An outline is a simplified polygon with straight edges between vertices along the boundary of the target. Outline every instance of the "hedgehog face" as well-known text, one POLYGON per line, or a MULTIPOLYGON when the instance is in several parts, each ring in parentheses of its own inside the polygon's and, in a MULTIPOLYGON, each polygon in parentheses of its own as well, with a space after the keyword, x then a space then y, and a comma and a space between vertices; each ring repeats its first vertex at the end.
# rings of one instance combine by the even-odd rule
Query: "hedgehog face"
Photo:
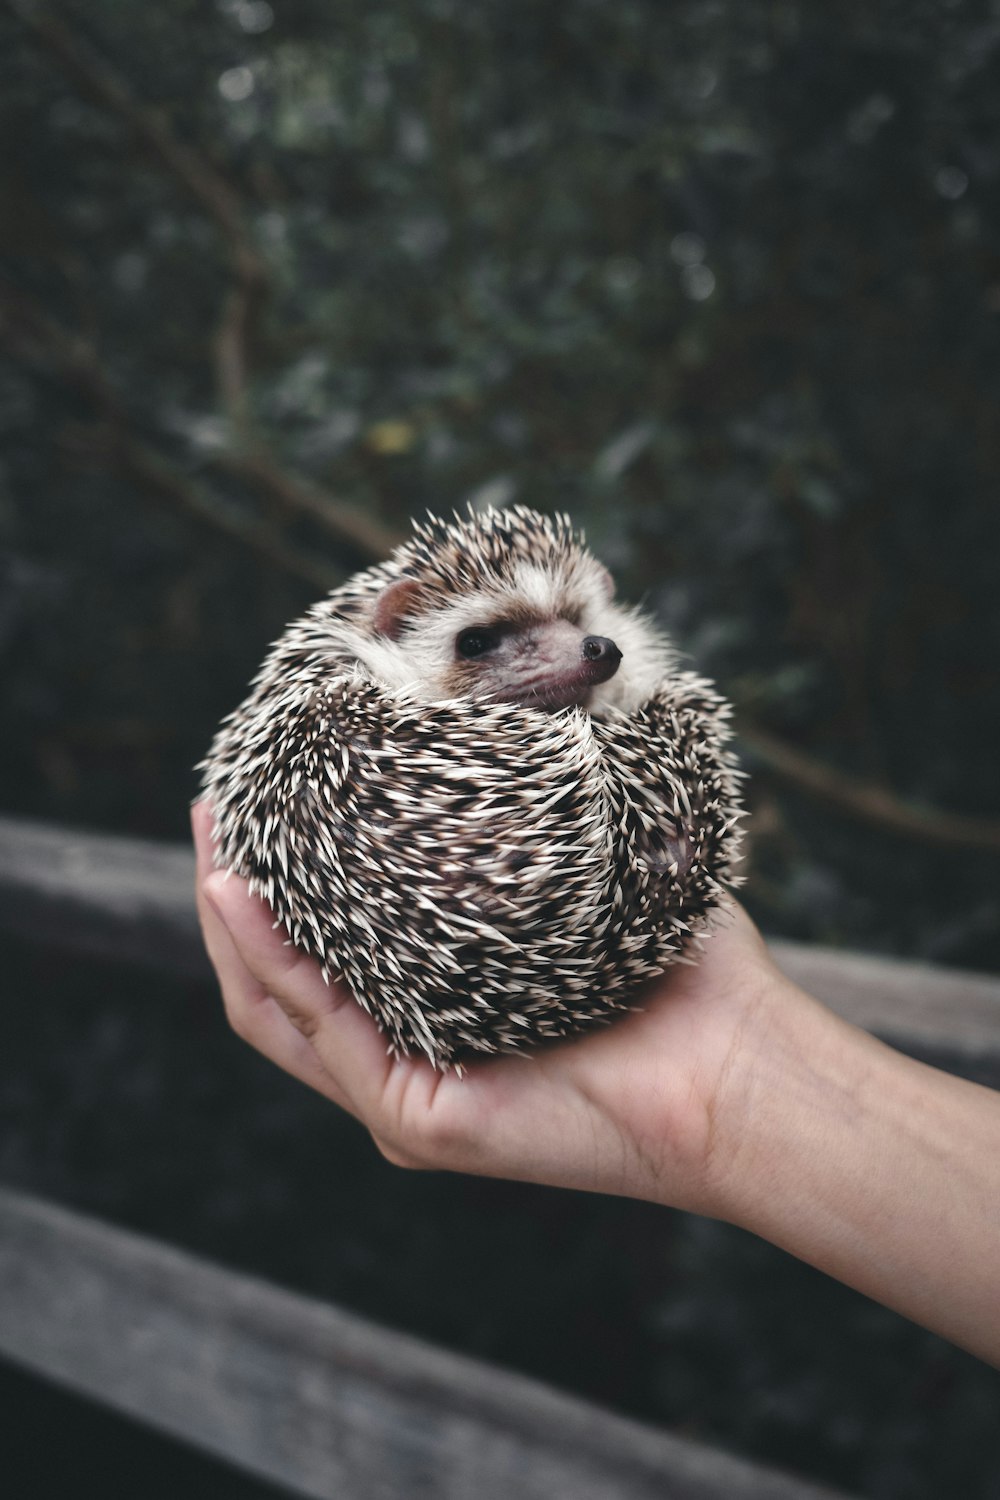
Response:
POLYGON ((548 517, 517 507, 509 511, 491 511, 452 523, 429 519, 389 563, 364 575, 334 597, 340 605, 332 615, 321 605, 316 619, 335 657, 352 656, 385 688, 426 704, 472 698, 550 711, 578 707, 599 715, 615 710, 631 712, 650 697, 674 659, 665 638, 647 618, 614 602, 611 575, 586 549, 565 517, 548 517))
POLYGON ((579 548, 558 566, 546 567, 514 558, 475 588, 454 596, 442 596, 431 579, 404 577, 389 584, 374 602, 373 623, 376 634, 396 648, 408 666, 410 683, 425 698, 482 698, 550 711, 590 706, 596 689, 616 676, 624 653, 606 631, 618 613, 611 604, 612 583, 609 572, 579 548))
POLYGON ((501 620, 482 626, 471 626, 460 631, 454 641, 454 662, 447 676, 455 696, 481 696, 549 711, 576 706, 588 706, 595 687, 615 676, 623 654, 610 638, 584 633, 580 627, 564 617, 516 620, 501 620))

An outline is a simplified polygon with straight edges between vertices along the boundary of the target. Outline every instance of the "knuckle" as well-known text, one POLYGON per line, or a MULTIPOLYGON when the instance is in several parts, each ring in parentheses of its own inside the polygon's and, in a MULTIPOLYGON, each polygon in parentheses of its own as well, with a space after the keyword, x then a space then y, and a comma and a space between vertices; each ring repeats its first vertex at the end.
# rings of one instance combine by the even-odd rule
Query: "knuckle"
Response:
POLYGON ((432 1160, 443 1163, 464 1159, 468 1153, 468 1131, 441 1113, 432 1113, 424 1120, 420 1129, 420 1142, 422 1153, 432 1160))
POLYGON ((472 1170, 483 1153, 473 1123, 462 1113, 438 1105, 423 1115, 407 1140, 408 1147, 423 1162, 434 1169, 457 1170, 472 1170))
POLYGON ((443 1074, 432 1074, 424 1064, 412 1062, 398 1066, 390 1076, 389 1084, 382 1098, 378 1125, 379 1147, 383 1155, 401 1165, 429 1170, 464 1170, 481 1155, 481 1144, 477 1142, 478 1124, 468 1098, 442 1088, 443 1074))
POLYGON ((409 1150, 404 1149, 395 1142, 384 1137, 373 1133, 372 1138, 375 1145, 382 1157, 393 1166, 406 1170, 425 1170, 425 1164, 409 1150))
POLYGON ((224 1014, 230 1029, 240 1040, 252 1044, 253 1040, 253 1029, 250 1015, 245 1007, 237 1002, 233 997, 229 997, 224 994, 223 999, 224 1014))
POLYGON ((281 1009, 291 1024, 305 1039, 311 1043, 315 1041, 320 1028, 322 1018, 315 1014, 296 1007, 285 996, 275 997, 281 1009))

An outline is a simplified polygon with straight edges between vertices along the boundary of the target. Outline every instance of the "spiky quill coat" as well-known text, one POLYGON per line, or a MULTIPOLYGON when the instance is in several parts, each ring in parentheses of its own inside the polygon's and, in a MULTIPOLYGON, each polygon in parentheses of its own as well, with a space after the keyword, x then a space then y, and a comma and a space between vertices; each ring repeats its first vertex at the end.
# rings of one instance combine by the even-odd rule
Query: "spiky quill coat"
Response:
MULTIPOLYGON (((680 955, 730 882, 738 850, 739 776, 729 751, 729 708, 707 681, 676 668, 668 650, 637 704, 544 712, 523 706, 454 697, 432 702, 359 660, 358 634, 382 590, 399 578, 414 579, 441 601, 515 583, 526 567, 571 581, 592 560, 565 517, 547 517, 519 507, 448 522, 429 519, 386 563, 353 577, 289 627, 267 656, 247 698, 222 724, 204 764, 204 789, 215 810, 218 865, 236 870, 267 901, 296 944, 317 958, 328 975, 342 975, 398 1054, 420 1052, 442 1067, 479 1054, 516 1050, 606 1021, 634 1003, 641 984, 680 955)), ((635 612, 618 612, 620 628, 646 643, 652 630, 635 612)))

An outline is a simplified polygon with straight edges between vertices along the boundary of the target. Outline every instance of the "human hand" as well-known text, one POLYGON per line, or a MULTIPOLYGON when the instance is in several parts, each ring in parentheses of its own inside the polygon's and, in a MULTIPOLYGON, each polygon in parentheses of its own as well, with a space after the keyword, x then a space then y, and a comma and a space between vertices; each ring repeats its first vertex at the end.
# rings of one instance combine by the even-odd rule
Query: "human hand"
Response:
POLYGON ((1000 1365, 1000 1304, 995 1295, 1000 1266, 995 1205, 1000 1201, 1000 1096, 900 1055, 835 1015, 781 976, 751 921, 736 903, 717 914, 697 964, 674 966, 645 990, 642 1010, 623 1015, 610 1025, 525 1056, 509 1055, 473 1062, 464 1077, 434 1071, 422 1057, 394 1061, 375 1025, 342 984, 325 984, 317 964, 286 944, 263 901, 250 897, 246 884, 212 869, 211 812, 203 802, 194 808, 199 913, 232 1027, 274 1062, 362 1120, 385 1157, 401 1166, 448 1169, 637 1197, 732 1220, 981 1356, 1000 1365))
POLYGON ((743 1062, 767 1030, 770 1004, 785 984, 748 916, 734 903, 718 914, 696 965, 676 965, 647 988, 642 1010, 621 1016, 611 1025, 524 1056, 510 1055, 472 1061, 463 1076, 435 1071, 424 1058, 392 1059, 384 1039, 343 983, 324 983, 318 964, 287 944, 264 901, 250 896, 245 882, 213 869, 210 808, 199 802, 191 816, 198 856, 197 899, 207 948, 218 975, 228 1018, 235 1032, 281 1067, 363 1121, 386 1158, 402 1166, 457 1170, 651 1199, 711 1214, 725 1214, 728 1197, 728 1165, 744 1099, 743 1062))

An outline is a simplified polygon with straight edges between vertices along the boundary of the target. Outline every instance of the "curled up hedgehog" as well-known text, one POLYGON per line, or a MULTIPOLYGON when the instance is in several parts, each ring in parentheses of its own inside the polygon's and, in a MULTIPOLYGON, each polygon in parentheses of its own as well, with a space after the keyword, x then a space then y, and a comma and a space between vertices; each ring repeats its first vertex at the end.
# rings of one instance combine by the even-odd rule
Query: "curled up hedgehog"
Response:
POLYGON ((235 870, 265 897, 294 942, 344 979, 399 1055, 422 1051, 436 1067, 459 1066, 473 1055, 518 1050, 607 1021, 634 1002, 641 983, 679 957, 732 877, 738 846, 739 776, 729 752, 729 707, 705 680, 678 668, 669 643, 645 616, 614 603, 611 575, 585 548, 567 520, 517 507, 446 521, 430 518, 383 564, 363 571, 310 609, 274 644, 243 703, 222 723, 204 765, 204 789, 215 811, 218 865, 235 870))

